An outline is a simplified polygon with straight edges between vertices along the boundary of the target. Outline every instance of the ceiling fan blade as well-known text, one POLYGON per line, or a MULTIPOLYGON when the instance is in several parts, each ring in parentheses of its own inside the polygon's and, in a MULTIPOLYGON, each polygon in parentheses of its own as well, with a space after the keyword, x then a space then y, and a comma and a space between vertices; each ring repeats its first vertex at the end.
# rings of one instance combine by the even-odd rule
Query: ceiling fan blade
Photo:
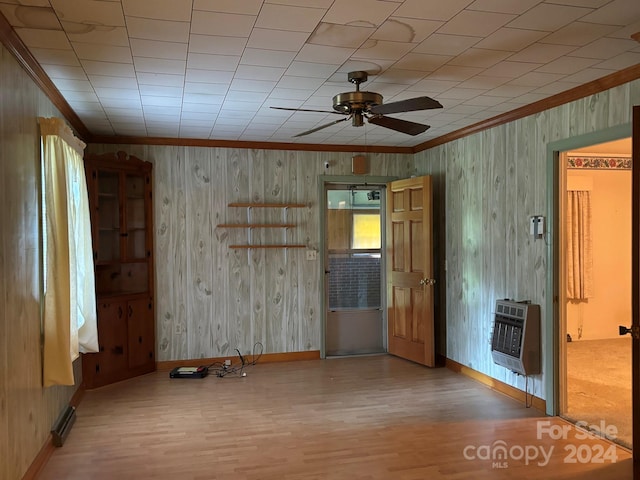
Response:
POLYGON ((295 137, 293 138, 304 136, 315 132, 336 124, 348 120, 352 117, 348 117, 342 118, 320 126, 303 132, 293 136, 295 137))
POLYGON ((424 96, 379 105, 375 105, 368 110, 374 114, 383 114, 398 113, 412 111, 441 108, 443 107, 438 101, 426 96, 424 96))
POLYGON ((425 131, 430 128, 430 126, 396 118, 380 116, 377 116, 369 118, 369 123, 391 129, 403 133, 414 136, 424 132, 425 131))
POLYGON ((323 110, 307 109, 296 108, 278 107, 270 106, 271 109, 285 110, 290 111, 314 112, 321 113, 345 115, 343 113, 335 111, 327 111, 323 110))

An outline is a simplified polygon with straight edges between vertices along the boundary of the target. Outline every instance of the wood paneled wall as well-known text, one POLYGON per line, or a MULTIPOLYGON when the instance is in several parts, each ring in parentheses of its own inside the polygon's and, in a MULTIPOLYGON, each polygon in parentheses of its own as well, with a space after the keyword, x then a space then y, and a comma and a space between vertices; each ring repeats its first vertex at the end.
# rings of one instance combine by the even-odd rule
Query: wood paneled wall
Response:
MULTIPOLYGON (((631 105, 640 103, 640 80, 445 144, 415 155, 417 174, 431 174, 434 179, 434 228, 438 274, 438 305, 442 312, 438 316, 439 340, 444 350, 448 358, 523 390, 524 379, 491 362, 489 339, 496 299, 505 298, 528 300, 541 305, 543 340, 546 320, 551 313, 546 311, 547 248, 543 239, 534 240, 529 234, 528 219, 532 214, 546 215, 554 193, 547 188, 547 143, 631 122, 631 105)), ((532 381, 535 395, 544 398, 544 373, 532 381)), ((552 346, 543 344, 543 350, 552 346)))
MULTIPOLYGON (((157 357, 159 361, 233 356, 237 347, 243 354, 251 351, 255 342, 262 342, 265 353, 319 350, 321 338, 321 282, 323 278, 319 261, 307 261, 304 249, 268 249, 232 250, 228 245, 248 243, 245 229, 217 228, 218 224, 247 222, 247 209, 227 207, 232 202, 304 203, 308 207, 287 209, 287 222, 298 225, 287 231, 287 243, 302 244, 318 249, 320 245, 320 199, 318 195, 318 175, 350 175, 352 153, 258 150, 194 147, 120 145, 90 145, 89 150, 96 153, 121 150, 152 162, 154 166, 154 197, 157 357), (325 171, 324 161, 331 162, 330 172, 325 171)), ((370 175, 408 176, 413 173, 413 156, 404 154, 370 154, 370 175)), ((283 231, 279 229, 254 229, 251 233, 253 243, 275 244, 283 242, 283 231)), ((251 212, 253 222, 260 223, 282 223, 283 210, 253 208, 251 212)))
POLYGON ((58 112, 6 49, 0 44, 0 205, 0 351, 0 478, 8 480, 20 479, 47 440, 52 425, 75 391, 74 387, 42 388, 42 369, 40 307, 41 300, 39 196, 40 187, 38 116, 61 116, 58 112))

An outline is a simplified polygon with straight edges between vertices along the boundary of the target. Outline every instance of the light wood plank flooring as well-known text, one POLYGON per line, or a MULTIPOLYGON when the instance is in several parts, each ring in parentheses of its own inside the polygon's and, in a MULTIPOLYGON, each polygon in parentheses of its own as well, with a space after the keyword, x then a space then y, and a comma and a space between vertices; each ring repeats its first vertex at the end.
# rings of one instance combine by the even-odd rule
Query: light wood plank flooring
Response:
POLYGON ((630 453, 599 439, 576 440, 578 432, 561 419, 548 417, 463 376, 442 368, 430 369, 390 356, 378 356, 267 364, 250 367, 245 378, 211 377, 199 380, 170 379, 167 372, 158 372, 86 393, 78 409, 78 418, 65 445, 55 451, 40 480, 107 479, 237 480, 354 479, 417 480, 428 479, 632 479, 630 453), (566 440, 551 440, 547 434, 537 439, 537 422, 549 422, 548 427, 569 429, 566 440), (475 458, 499 445, 507 446, 508 458, 498 466, 491 459, 475 458), (617 454, 617 463, 583 463, 578 461, 608 451, 617 454), (518 456, 525 450, 538 452, 538 457, 528 462, 518 456), (549 462, 543 466, 540 448, 552 451, 549 462), (574 448, 582 456, 575 456, 577 463, 565 463, 574 448))

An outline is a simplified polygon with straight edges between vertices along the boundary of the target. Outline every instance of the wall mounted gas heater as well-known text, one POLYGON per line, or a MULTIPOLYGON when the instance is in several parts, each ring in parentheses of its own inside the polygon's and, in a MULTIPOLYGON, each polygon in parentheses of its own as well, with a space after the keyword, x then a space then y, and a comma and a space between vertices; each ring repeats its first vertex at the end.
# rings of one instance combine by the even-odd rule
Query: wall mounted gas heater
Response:
POLYGON ((506 300, 497 300, 491 342, 491 350, 493 361, 497 364, 503 366, 516 373, 523 375, 539 374, 541 372, 540 361, 540 306, 524 302, 517 302, 506 300))

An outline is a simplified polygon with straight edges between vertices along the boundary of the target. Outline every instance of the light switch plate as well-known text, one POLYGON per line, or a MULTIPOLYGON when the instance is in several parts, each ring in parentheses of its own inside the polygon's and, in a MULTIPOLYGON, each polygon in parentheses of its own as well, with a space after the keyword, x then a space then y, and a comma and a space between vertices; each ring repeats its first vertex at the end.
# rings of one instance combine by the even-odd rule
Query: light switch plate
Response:
POLYGON ((313 260, 317 260, 317 251, 313 249, 307 249, 306 252, 306 260, 313 261, 313 260))

